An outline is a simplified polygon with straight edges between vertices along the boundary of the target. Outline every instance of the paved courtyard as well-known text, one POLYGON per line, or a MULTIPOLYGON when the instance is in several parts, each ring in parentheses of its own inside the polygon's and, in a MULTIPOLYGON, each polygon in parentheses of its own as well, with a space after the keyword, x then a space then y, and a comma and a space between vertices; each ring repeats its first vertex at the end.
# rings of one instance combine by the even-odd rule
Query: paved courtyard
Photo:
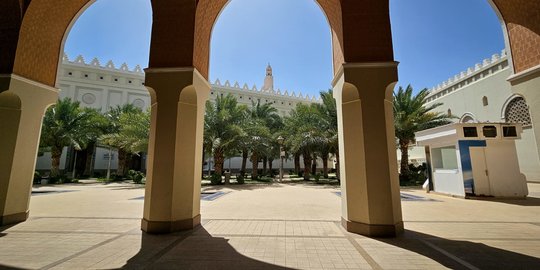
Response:
POLYGON ((387 239, 374 239, 347 233, 340 227, 340 202, 339 191, 336 187, 294 184, 252 185, 240 187, 203 187, 202 213, 204 225, 193 231, 168 235, 146 235, 139 230, 145 189, 129 184, 80 184, 34 188, 31 204, 31 217, 27 222, 0 230, 0 269, 112 269, 117 268, 138 269, 142 268, 157 269, 444 269, 540 269, 540 184, 529 184, 531 197, 526 200, 467 200, 425 193, 419 190, 402 190, 402 201, 406 232, 402 237, 387 239))

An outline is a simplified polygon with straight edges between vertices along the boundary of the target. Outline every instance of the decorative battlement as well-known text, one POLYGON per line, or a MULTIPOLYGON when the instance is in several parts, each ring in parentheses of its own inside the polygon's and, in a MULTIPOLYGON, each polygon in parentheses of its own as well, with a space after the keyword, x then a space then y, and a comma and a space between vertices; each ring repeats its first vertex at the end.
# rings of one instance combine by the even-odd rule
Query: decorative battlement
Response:
POLYGON ((479 75, 499 65, 503 67, 497 70, 501 70, 508 67, 508 56, 506 50, 502 50, 500 54, 493 54, 491 58, 484 59, 481 63, 477 63, 474 67, 471 67, 466 70, 459 73, 445 81, 430 89, 430 93, 427 98, 428 102, 430 102, 441 97, 461 88, 465 87, 470 79, 474 79, 473 82, 484 77, 479 75), (453 89, 449 92, 448 89, 453 89))
POLYGON ((75 60, 71 61, 65 52, 61 61, 65 64, 72 64, 86 67, 90 67, 108 70, 116 72, 131 73, 129 74, 135 73, 139 75, 145 75, 140 65, 136 65, 134 69, 130 69, 127 63, 123 63, 118 69, 112 60, 109 60, 105 66, 102 66, 98 58, 94 58, 88 64, 82 55, 78 55, 75 60))
MULTIPOLYGON (((230 90, 253 92, 270 96, 295 99, 299 101, 320 102, 320 97, 316 96, 304 95, 300 92, 298 96, 293 90, 290 95, 288 90, 281 91, 280 89, 276 90, 272 89, 262 90, 264 89, 258 89, 256 85, 250 88, 245 82, 242 87, 238 82, 232 84, 227 80, 223 85, 218 78, 214 83, 211 83, 212 87, 228 88, 230 90)), ((69 64, 89 68, 101 69, 107 71, 118 72, 133 75, 144 76, 144 72, 138 64, 134 69, 130 69, 128 65, 124 62, 118 69, 112 60, 110 60, 103 66, 98 58, 93 58, 88 64, 82 55, 78 55, 73 61, 69 59, 68 55, 65 52, 62 60, 63 64, 69 64)))
POLYGON ((283 91, 279 89, 275 90, 266 90, 258 89, 256 85, 254 85, 250 88, 245 82, 242 87, 237 81, 231 87, 231 83, 227 80, 224 84, 219 80, 221 79, 216 79, 214 83, 210 83, 213 87, 226 88, 233 90, 239 91, 254 92, 262 94, 265 94, 273 96, 278 96, 295 99, 303 101, 314 102, 319 102, 321 98, 314 95, 310 96, 309 94, 304 96, 301 92, 298 95, 292 90, 290 95, 288 90, 283 90, 283 91))

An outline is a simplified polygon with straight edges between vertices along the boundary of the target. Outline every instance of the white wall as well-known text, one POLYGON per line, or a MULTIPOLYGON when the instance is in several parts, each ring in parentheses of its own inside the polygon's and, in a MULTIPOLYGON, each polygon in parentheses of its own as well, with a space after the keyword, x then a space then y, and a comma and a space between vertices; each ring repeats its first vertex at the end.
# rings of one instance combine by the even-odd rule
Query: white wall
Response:
MULTIPOLYGON (((445 113, 450 109, 452 114, 460 118, 465 114, 469 114, 473 115, 476 122, 491 122, 495 123, 504 122, 504 107, 507 101, 514 95, 510 84, 507 80, 511 75, 511 71, 509 67, 507 58, 504 57, 490 64, 484 65, 479 69, 460 79, 452 82, 430 94, 430 98, 434 98, 440 96, 426 105, 428 106, 434 103, 444 103, 434 111, 445 113), (488 98, 488 105, 484 107, 483 100, 484 96, 488 98)), ((536 143, 536 136, 532 128, 525 128, 521 140, 516 142, 519 163, 521 171, 526 176, 529 181, 540 181, 540 160, 536 143)), ((532 103, 528 106, 534 106, 532 103)), ((454 121, 458 122, 459 118, 454 121)))

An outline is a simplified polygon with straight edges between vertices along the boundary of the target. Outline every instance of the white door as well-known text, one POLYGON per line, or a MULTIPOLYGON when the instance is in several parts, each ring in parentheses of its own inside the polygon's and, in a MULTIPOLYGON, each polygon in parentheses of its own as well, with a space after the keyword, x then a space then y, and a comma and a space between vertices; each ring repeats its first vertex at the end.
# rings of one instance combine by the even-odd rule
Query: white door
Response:
POLYGON ((480 196, 491 196, 491 191, 489 179, 489 174, 486 163, 485 151, 483 147, 470 147, 470 155, 472 166, 472 170, 474 182, 474 191, 475 195, 480 196))

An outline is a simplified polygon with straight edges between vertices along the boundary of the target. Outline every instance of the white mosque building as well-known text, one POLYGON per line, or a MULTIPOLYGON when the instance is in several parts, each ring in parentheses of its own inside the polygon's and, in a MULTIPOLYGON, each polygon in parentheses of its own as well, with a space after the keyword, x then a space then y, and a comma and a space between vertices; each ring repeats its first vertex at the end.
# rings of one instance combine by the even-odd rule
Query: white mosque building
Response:
MULTIPOLYGON (((532 128, 527 102, 523 97, 512 93, 510 84, 507 80, 511 73, 507 52, 502 51, 434 87, 428 97, 428 104, 443 103, 437 110, 458 117, 455 122, 490 122, 494 123, 507 122, 524 124, 522 139, 516 142, 520 170, 526 177, 528 181, 540 181, 540 159, 537 146, 537 135, 532 128)), ((94 108, 106 112, 112 107, 124 104, 132 104, 142 109, 147 109, 150 103, 150 98, 144 84, 144 73, 140 66, 130 69, 125 63, 117 68, 111 60, 103 66, 97 58, 87 63, 81 55, 72 61, 64 56, 58 74, 58 86, 61 90, 60 97, 80 101, 82 106, 94 108)), ((268 65, 263 87, 259 89, 255 86, 250 87, 246 84, 241 85, 237 82, 231 83, 227 80, 223 83, 218 79, 212 84, 210 101, 220 95, 233 94, 240 104, 251 106, 251 102, 271 103, 282 116, 286 115, 299 103, 308 103, 320 102, 319 97, 297 94, 293 91, 275 89, 272 71, 272 67, 268 65)), ((108 150, 98 148, 93 161, 95 171, 105 171, 108 163, 108 150)), ((412 163, 421 163, 425 161, 423 148, 412 148, 410 154, 412 163)), ((50 157, 47 153, 37 159, 37 170, 50 170, 50 157)), ((70 170, 70 166, 66 160, 70 160, 70 153, 65 148, 61 162, 61 169, 70 170)), ((225 168, 240 168, 240 158, 234 158, 225 162, 225 168)), ((116 168, 116 153, 113 153, 112 169, 116 168)), ((292 162, 287 162, 286 168, 293 167, 292 162)))
MULTIPOLYGON (((97 109, 103 113, 118 105, 131 104, 144 110, 148 109, 150 105, 150 97, 144 85, 145 74, 139 65, 131 69, 124 63, 118 67, 110 60, 103 66, 97 57, 88 62, 80 55, 72 61, 64 54, 58 73, 57 86, 60 90, 60 99, 69 98, 80 102, 81 106, 97 109)), ((254 86, 250 87, 246 84, 241 85, 237 82, 231 83, 226 80, 223 84, 218 78, 211 86, 210 100, 215 100, 217 96, 230 94, 234 96, 240 104, 251 106, 252 102, 270 103, 276 108, 281 116, 285 116, 300 103, 308 104, 320 102, 320 97, 305 95, 286 90, 275 89, 272 68, 269 64, 266 69, 266 76, 261 90, 254 86)), ((93 160, 94 168, 96 172, 107 170, 109 158, 109 150, 97 147, 93 160)), ((60 169, 67 171, 72 171, 73 150, 65 148, 62 155, 60 169)), ((37 158, 36 171, 48 171, 51 165, 49 152, 37 158)), ((225 168, 240 168, 241 158, 234 158, 225 162, 225 168)), ((111 169, 115 170, 117 166, 116 152, 113 151, 112 156, 111 169)), ((294 164, 288 161, 284 168, 293 168, 294 164)))
MULTIPOLYGON (((427 98, 428 106, 435 103, 443 103, 435 110, 457 117, 456 122, 467 123, 519 123, 523 125, 523 132, 520 140, 516 141, 517 154, 521 173, 525 175, 528 181, 540 181, 540 160, 537 145, 537 136, 534 132, 528 105, 538 106, 538 103, 530 104, 521 96, 512 93, 511 86, 507 80, 512 74, 511 68, 506 50, 499 54, 495 54, 488 58, 434 87, 427 98)), ((423 149, 416 148, 413 152, 413 156, 422 159, 423 149)))

